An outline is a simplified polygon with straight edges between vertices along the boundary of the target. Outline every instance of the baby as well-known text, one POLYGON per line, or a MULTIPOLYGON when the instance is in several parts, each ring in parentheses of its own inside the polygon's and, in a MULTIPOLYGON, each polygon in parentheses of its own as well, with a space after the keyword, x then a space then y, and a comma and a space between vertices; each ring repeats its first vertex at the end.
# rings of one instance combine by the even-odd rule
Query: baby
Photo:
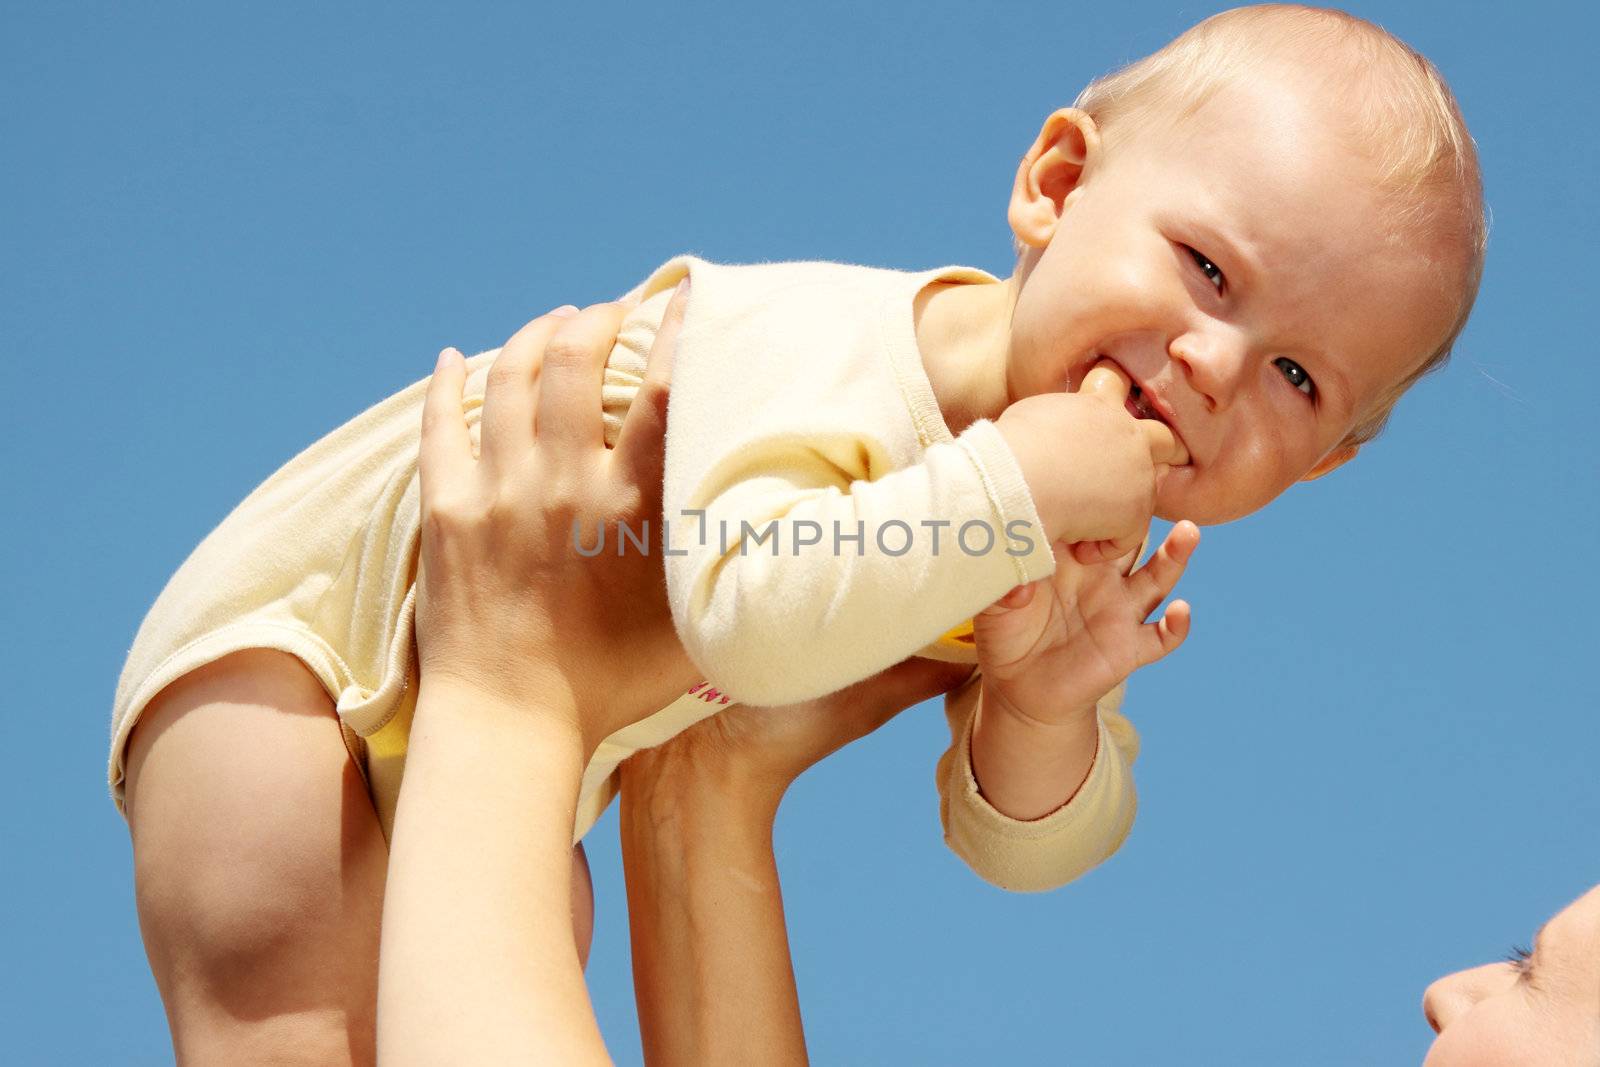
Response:
MULTIPOLYGON (((1008 280, 960 266, 912 273, 830 263, 715 264, 689 255, 668 260, 638 287, 605 375, 608 442, 631 400, 674 285, 693 280, 673 368, 664 492, 668 598, 679 639, 706 679, 657 714, 603 742, 585 774, 575 838, 583 835, 613 796, 617 763, 735 702, 781 705, 830 693, 915 654, 980 666, 945 702, 953 739, 936 769, 946 841, 981 876, 1015 891, 1059 887, 1116 851, 1133 821, 1136 735, 1119 710, 1126 674, 1175 646, 1173 613, 1160 629, 1140 625, 1178 578, 1180 547, 1126 578, 1149 517, 1225 523, 1346 462, 1381 431, 1398 396, 1446 359, 1478 291, 1486 233, 1476 155, 1451 93, 1431 64, 1379 28, 1338 11, 1268 4, 1213 15, 1154 54, 1086 87, 1073 106, 1050 114, 1019 166, 1007 211, 1020 258, 1008 280), (1093 540, 1119 560, 1111 587, 1098 566, 1052 547, 1093 540), (1091 639, 1086 602, 1122 610, 1110 646, 1091 639)), ((120 809, 126 745, 141 712, 168 684, 235 650, 270 647, 296 656, 336 706, 342 733, 388 836, 415 698, 416 457, 424 379, 312 444, 248 496, 175 573, 142 625, 118 685, 109 776, 120 809)), ((493 350, 469 359, 465 406, 474 433, 493 350)), ((242 738, 213 758, 244 775, 255 750, 242 738)))

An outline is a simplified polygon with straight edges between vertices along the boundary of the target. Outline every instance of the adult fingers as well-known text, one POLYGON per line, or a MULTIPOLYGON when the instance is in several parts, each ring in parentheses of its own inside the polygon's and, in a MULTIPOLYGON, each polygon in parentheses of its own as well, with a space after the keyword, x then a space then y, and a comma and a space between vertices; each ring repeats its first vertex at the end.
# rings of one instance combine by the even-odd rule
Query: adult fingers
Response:
POLYGON ((886 671, 886 680, 883 688, 876 692, 878 711, 875 717, 878 726, 900 712, 933 697, 943 694, 970 678, 974 668, 972 664, 951 663, 914 657, 886 671))
POLYGON ((562 323, 544 350, 536 418, 540 444, 557 449, 575 450, 585 447, 604 446, 601 390, 604 367, 627 309, 620 301, 590 306, 562 323))
POLYGON ((421 499, 425 508, 437 500, 441 487, 456 484, 469 476, 474 463, 470 438, 463 410, 462 393, 466 374, 464 359, 454 348, 443 350, 425 391, 418 461, 421 499))
POLYGON ((690 284, 687 276, 678 286, 668 303, 648 356, 642 382, 626 415, 613 453, 616 461, 622 464, 622 474, 641 487, 649 486, 659 495, 663 473, 666 418, 674 353, 689 294, 690 284))
POLYGON ((903 711, 930 698, 943 694, 966 680, 974 670, 971 664, 956 664, 913 657, 856 685, 842 695, 847 700, 838 720, 841 731, 841 747, 875 731, 903 711))
POLYGON ((1140 667, 1147 666, 1161 659, 1181 645, 1189 633, 1191 620, 1191 609, 1186 601, 1176 600, 1171 603, 1158 621, 1140 626, 1140 647, 1138 655, 1140 667))
POLYGON ((1169 531, 1160 548, 1133 576, 1144 615, 1148 615, 1172 592, 1185 570, 1199 541, 1199 527, 1189 520, 1182 520, 1169 531))
POLYGON ((1121 410, 1125 409, 1125 403, 1131 389, 1131 379, 1120 367, 1108 359, 1102 358, 1090 369, 1079 389, 1079 393, 1095 397, 1121 410))
POLYGON ((536 384, 541 358, 550 340, 565 319, 576 313, 576 309, 561 308, 531 320, 514 334, 502 347, 487 373, 480 426, 480 454, 492 464, 496 455, 514 455, 527 448, 533 437, 537 393, 536 384))

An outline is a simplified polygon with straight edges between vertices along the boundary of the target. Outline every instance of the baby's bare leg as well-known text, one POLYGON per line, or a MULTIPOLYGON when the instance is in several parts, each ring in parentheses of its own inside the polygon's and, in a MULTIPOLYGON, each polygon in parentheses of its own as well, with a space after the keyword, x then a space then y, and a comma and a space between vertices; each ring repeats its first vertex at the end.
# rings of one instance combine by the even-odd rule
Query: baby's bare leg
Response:
MULTIPOLYGON (((342 742, 331 698, 297 658, 271 649, 248 649, 228 655, 173 682, 148 705, 130 739, 125 790, 134 846, 135 886, 141 929, 181 1062, 371 1063, 374 1058, 377 962, 387 851, 369 795, 342 742)), ((576 846, 573 861, 573 927, 579 955, 586 963, 593 924, 592 888, 582 847, 576 846)))
POLYGON ((248 649, 226 656, 175 681, 150 703, 130 739, 126 791, 134 852, 135 888, 141 928, 180 1062, 371 1063, 374 1057, 377 956, 387 851, 360 773, 345 751, 330 696, 297 658, 271 649, 248 649))

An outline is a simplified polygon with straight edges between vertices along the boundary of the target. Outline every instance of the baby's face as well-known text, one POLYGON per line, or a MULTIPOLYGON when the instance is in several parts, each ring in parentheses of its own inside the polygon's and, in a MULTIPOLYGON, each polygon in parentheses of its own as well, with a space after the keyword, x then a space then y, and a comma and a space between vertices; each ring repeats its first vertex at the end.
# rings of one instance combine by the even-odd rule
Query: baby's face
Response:
POLYGON ((1334 449, 1375 400, 1424 360, 1448 331, 1454 307, 1432 274, 1425 250, 1387 242, 1370 168, 1339 133, 1339 101, 1264 73, 1214 96, 1193 116, 1107 145, 1090 136, 1082 177, 1072 186, 1069 165, 1056 192, 1070 187, 1041 256, 1023 283, 1013 313, 1007 368, 1008 402, 1051 390, 1076 390, 1099 357, 1112 359, 1154 400, 1186 447, 1191 461, 1158 474, 1156 515, 1216 524, 1256 511, 1300 479, 1322 473, 1350 456, 1334 449))

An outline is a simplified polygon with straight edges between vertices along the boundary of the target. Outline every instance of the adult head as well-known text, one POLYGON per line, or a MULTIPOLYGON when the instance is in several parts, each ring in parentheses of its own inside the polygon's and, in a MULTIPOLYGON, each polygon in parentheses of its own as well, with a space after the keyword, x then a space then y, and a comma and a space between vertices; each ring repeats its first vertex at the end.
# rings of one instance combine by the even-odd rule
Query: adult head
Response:
POLYGON ((1424 1067, 1597 1067, 1600 1063, 1600 886, 1596 886, 1548 920, 1535 935, 1530 950, 1515 949, 1508 959, 1456 972, 1434 981, 1425 992, 1422 1007, 1429 1023, 1438 1033, 1424 1067))

